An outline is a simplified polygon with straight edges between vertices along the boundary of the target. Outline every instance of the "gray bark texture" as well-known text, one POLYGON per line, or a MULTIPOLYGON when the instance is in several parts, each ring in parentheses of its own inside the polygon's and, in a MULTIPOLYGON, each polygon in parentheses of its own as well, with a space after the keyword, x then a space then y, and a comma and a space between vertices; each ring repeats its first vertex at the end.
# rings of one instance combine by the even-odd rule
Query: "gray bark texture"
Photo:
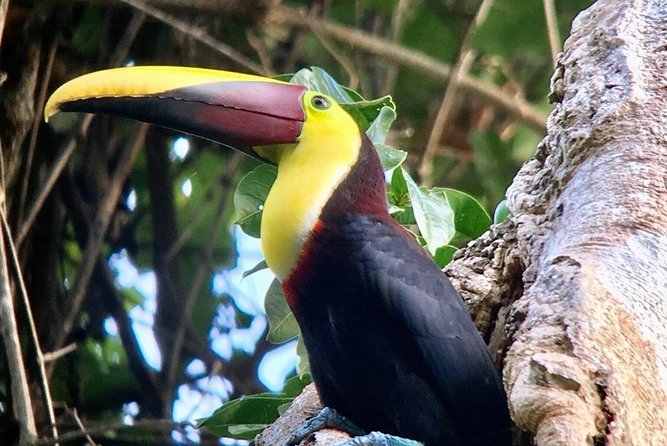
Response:
POLYGON ((458 254, 446 271, 464 297, 477 324, 489 341, 499 363, 504 363, 504 378, 512 417, 518 428, 533 434, 537 445, 667 445, 667 3, 663 0, 600 0, 577 17, 553 78, 550 98, 557 104, 548 121, 548 134, 538 147, 535 156, 523 166, 507 193, 511 216, 458 254))
POLYGON ((533 433, 538 445, 667 445, 667 190, 667 4, 662 0, 601 0, 577 17, 553 79, 551 97, 558 104, 548 120, 548 134, 539 146, 535 157, 524 165, 508 191, 511 237, 517 244, 504 252, 503 265, 522 265, 523 294, 512 303, 506 325, 510 346, 505 357, 504 376, 512 418, 519 427, 533 433))
POLYGON ((551 97, 559 103, 548 119, 548 135, 539 146, 535 158, 524 165, 508 192, 508 203, 516 230, 517 254, 525 268, 523 272, 524 293, 513 305, 514 332, 503 370, 512 417, 518 426, 535 434, 538 445, 667 445, 667 195, 667 3, 662 0, 601 0, 577 17, 554 76, 551 97))

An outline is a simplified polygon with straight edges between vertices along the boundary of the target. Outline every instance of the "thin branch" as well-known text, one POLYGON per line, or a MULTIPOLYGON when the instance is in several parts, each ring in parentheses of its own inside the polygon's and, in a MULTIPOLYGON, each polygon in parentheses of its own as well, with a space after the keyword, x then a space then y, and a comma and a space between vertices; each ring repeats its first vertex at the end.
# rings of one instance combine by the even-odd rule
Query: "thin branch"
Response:
POLYGON ((82 120, 77 133, 70 138, 58 155, 54 164, 51 168, 47 179, 34 200, 24 220, 17 226, 19 228, 15 237, 15 242, 17 246, 21 246, 33 224, 43 205, 68 162, 77 146, 77 138, 85 136, 92 120, 93 115, 86 115, 82 120))
POLYGON ((128 5, 143 12, 161 22, 193 38, 226 57, 249 70, 255 73, 263 73, 263 67, 254 62, 224 43, 214 38, 203 29, 192 25, 160 10, 140 0, 118 0, 128 5))
MULTIPOLYGON (((397 5, 393 12, 391 26, 391 42, 397 45, 400 39, 407 15, 407 12, 410 8, 411 4, 411 0, 399 0, 397 5)), ((384 88, 386 94, 389 94, 393 90, 398 74, 398 67, 396 64, 390 63, 387 69, 384 88)))
MULTIPOLYGON (((306 28, 315 27, 322 33, 329 35, 338 40, 348 43, 357 50, 379 55, 390 62, 409 67, 428 76, 441 80, 448 80, 451 74, 451 69, 448 65, 418 51, 409 49, 350 27, 345 26, 323 19, 310 17, 301 13, 299 9, 283 6, 272 9, 271 18, 274 22, 306 28)), ((488 84, 470 76, 463 76, 460 80, 459 86, 461 90, 477 96, 488 103, 505 111, 519 121, 540 132, 544 132, 546 128, 546 114, 531 105, 520 97, 510 96, 495 85, 488 84)))
POLYGON ((52 41, 48 52, 47 61, 41 80, 41 85, 35 109, 39 112, 34 113, 28 149, 25 158, 25 173, 21 186, 19 200, 18 216, 17 221, 23 220, 23 211, 31 178, 32 164, 37 142, 38 131, 43 119, 42 111, 46 102, 49 83, 55 57, 59 44, 59 39, 60 33, 58 33, 52 41))
MULTIPOLYGON (((0 0, 0 43, 1 45, 3 35, 4 33, 4 27, 7 15, 7 13, 9 5, 9 0, 0 0)), ((0 86, 1 84, 3 82, 0 82, 0 86)))
MULTIPOLYGON (((16 246, 21 246, 48 196, 51 192, 57 180, 62 173, 77 146, 79 138, 83 139, 86 135, 94 115, 86 115, 82 119, 77 132, 73 134, 61 150, 57 156, 55 164, 51 168, 48 177, 32 204, 26 218, 18 225, 18 230, 15 237, 16 246)), ((133 41, 144 19, 143 14, 136 14, 132 19, 117 47, 110 59, 109 66, 118 66, 126 56, 133 41)))
POLYGON ((89 432, 87 432, 87 431, 78 415, 76 408, 71 408, 70 413, 72 417, 82 433, 84 433, 87 443, 93 446, 98 446, 92 438, 89 432))
POLYGON ((110 66, 118 66, 122 64, 127 56, 134 41, 146 18, 146 13, 139 11, 135 11, 121 39, 116 46, 116 48, 110 58, 110 66))
POLYGON ((254 49, 259 59, 262 66, 262 73, 275 73, 275 69, 273 68, 271 58, 264 43, 252 30, 248 29, 246 32, 246 37, 250 46, 254 49))
POLYGON ((53 438, 58 440, 58 433, 51 394, 45 367, 45 361, 31 308, 27 290, 22 274, 21 267, 16 248, 12 240, 10 227, 7 221, 4 211, 0 211, 0 217, 3 231, 7 241, 7 245, 16 277, 25 311, 30 335, 36 355, 37 368, 39 373, 39 381, 45 407, 53 438))
POLYGON ((452 113, 453 107, 458 89, 463 78, 467 73, 473 61, 475 56, 474 52, 470 49, 472 39, 476 31, 486 18, 494 0, 484 0, 481 4, 472 23, 471 23, 461 44, 458 59, 453 69, 442 101, 436 116, 428 141, 427 145, 418 168, 418 172, 421 180, 425 185, 430 186, 432 180, 431 175, 433 164, 433 158, 438 147, 444 131, 445 125, 452 113))
MULTIPOLYGON (((179 236, 172 246, 170 247, 165 256, 167 262, 171 262, 181 251, 197 230, 208 209, 202 205, 188 220, 188 225, 181 231, 179 236)), ((205 191, 204 196, 206 201, 212 200, 221 195, 225 188, 230 187, 231 183, 230 176, 225 169, 218 180, 205 191)), ((235 152, 230 162, 236 165, 244 156, 235 152)))
POLYGON ((48 352, 43 354, 43 359, 44 363, 47 363, 55 361, 65 356, 70 353, 74 352, 78 347, 76 343, 71 343, 60 349, 56 350, 52 352, 48 352))
POLYGON ((139 391, 143 399, 141 403, 145 413, 158 413, 160 402, 154 397, 159 394, 156 376, 147 365, 143 357, 137 335, 133 327, 133 323, 124 306, 119 292, 114 285, 113 277, 108 263, 104 257, 100 255, 97 259, 97 263, 94 273, 94 280, 100 290, 102 302, 109 314, 116 322, 121 342, 126 353, 130 369, 139 386, 139 391))
POLYGON ((556 66, 558 54, 561 50, 561 42, 557 22, 557 18, 554 1, 552 0, 543 0, 544 9, 546 20, 551 53, 554 67, 556 66))
POLYGON ((339 49, 336 46, 327 36, 321 33, 315 28, 310 28, 310 31, 317 37, 321 44, 341 66, 349 76, 348 86, 352 89, 357 89, 360 79, 360 78, 356 70, 354 62, 339 49))
POLYGON ((7 258, 5 248, 4 231, 0 231, 0 331, 5 349, 11 384, 11 391, 14 413, 19 425, 19 439, 20 445, 30 445, 37 436, 34 417, 32 410, 32 405, 25 366, 22 356, 14 307, 9 280, 7 258))
MULTIPOLYGON (((136 429, 151 430, 161 432, 169 432, 173 430, 181 430, 188 426, 192 427, 192 424, 183 422, 181 423, 166 419, 154 419, 150 420, 135 420, 133 424, 129 425, 120 423, 101 423, 90 426, 84 430, 64 433, 60 438, 62 443, 81 439, 90 436, 103 434, 109 432, 117 432, 136 429)), ((34 443, 38 446, 50 446, 55 445, 54 439, 41 439, 34 443)))
POLYGON ((132 170, 136 158, 143 143, 148 128, 148 124, 138 124, 132 140, 128 142, 119 160, 115 171, 105 195, 99 204, 97 214, 91 226, 90 231, 82 257, 82 261, 77 271, 76 278, 71 293, 72 297, 62 328, 54 345, 58 347, 62 345, 73 326, 85 297, 85 293, 96 264, 96 260, 101 251, 108 226, 122 192, 123 185, 132 170))
MULTIPOLYGON (((170 360, 167 366, 169 371, 167 375, 167 384, 169 389, 173 388, 176 380, 176 372, 180 357, 187 325, 193 310, 195 302, 208 273, 210 272, 210 266, 216 244, 210 243, 202 255, 203 262, 201 266, 198 270, 190 286, 190 291, 186 297, 184 310, 179 318, 173 342, 173 347, 170 360)), ((221 229, 224 225, 225 211, 227 207, 229 194, 221 194, 212 226, 206 239, 209 240, 217 240, 221 229)), ((221 178, 220 182, 224 184, 229 184, 231 179, 238 168, 243 159, 243 155, 239 153, 235 153, 227 164, 221 178)))

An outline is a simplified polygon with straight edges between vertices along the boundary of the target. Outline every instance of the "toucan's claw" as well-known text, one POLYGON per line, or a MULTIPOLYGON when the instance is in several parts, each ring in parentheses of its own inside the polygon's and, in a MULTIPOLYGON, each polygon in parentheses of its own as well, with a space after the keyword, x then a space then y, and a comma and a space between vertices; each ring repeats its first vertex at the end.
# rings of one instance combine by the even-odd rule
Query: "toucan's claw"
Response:
POLYGON ((356 437, 339 444, 336 446, 424 446, 421 442, 378 432, 372 432, 369 434, 356 437))
POLYGON ((284 446, 292 446, 297 445, 313 433, 326 428, 332 428, 341 430, 355 437, 366 433, 353 423, 333 409, 325 407, 315 416, 311 418, 302 426, 296 429, 291 435, 284 446))
POLYGON ((319 414, 310 419, 302 426, 294 431, 284 446, 294 446, 299 444, 310 435, 320 430, 327 428, 334 428, 345 432, 355 437, 336 446, 424 446, 420 442, 378 432, 374 432, 364 435, 365 431, 359 428, 353 423, 333 409, 326 407, 321 410, 319 414))

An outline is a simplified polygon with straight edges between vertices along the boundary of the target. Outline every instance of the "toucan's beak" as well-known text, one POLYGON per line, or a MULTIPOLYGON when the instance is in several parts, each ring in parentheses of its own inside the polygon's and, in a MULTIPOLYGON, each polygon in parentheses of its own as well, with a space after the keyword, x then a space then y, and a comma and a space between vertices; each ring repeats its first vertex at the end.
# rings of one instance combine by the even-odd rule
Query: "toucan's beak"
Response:
POLYGON ((45 105, 45 120, 60 111, 67 111, 110 114, 155 124, 208 139, 241 151, 254 157, 259 157, 252 147, 297 142, 305 117, 302 101, 305 87, 251 75, 196 68, 147 66, 112 69, 92 73, 73 79, 56 90, 45 105))

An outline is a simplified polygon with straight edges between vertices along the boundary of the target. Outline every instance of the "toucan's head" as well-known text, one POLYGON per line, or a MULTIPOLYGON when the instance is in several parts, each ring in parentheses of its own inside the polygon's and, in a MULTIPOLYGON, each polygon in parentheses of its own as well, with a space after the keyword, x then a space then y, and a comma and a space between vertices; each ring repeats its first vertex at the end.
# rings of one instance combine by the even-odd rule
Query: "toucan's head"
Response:
POLYGON ((350 132, 357 133, 357 126, 348 114, 333 100, 319 93, 309 91, 303 86, 252 75, 199 68, 160 66, 140 66, 105 70, 83 75, 59 87, 48 100, 44 111, 46 120, 59 111, 69 111, 110 114, 155 124, 201 137, 235 149, 266 162, 277 164, 284 145, 297 143, 316 126, 318 133, 326 132, 324 124, 334 122, 338 133, 342 127, 348 127, 350 132))
MULTIPOLYGON (((278 176, 264 206, 262 221, 262 243, 267 264, 282 279, 294 268, 303 245, 314 226, 322 210, 359 158, 364 136, 353 118, 329 97, 301 86, 257 76, 213 70, 193 68, 152 66, 119 68, 96 72, 79 77, 63 85, 52 94, 45 107, 45 119, 60 111, 105 113, 155 124, 205 138, 243 152, 253 157, 278 165, 278 176)), ((386 206, 383 200, 379 207, 386 206)))

